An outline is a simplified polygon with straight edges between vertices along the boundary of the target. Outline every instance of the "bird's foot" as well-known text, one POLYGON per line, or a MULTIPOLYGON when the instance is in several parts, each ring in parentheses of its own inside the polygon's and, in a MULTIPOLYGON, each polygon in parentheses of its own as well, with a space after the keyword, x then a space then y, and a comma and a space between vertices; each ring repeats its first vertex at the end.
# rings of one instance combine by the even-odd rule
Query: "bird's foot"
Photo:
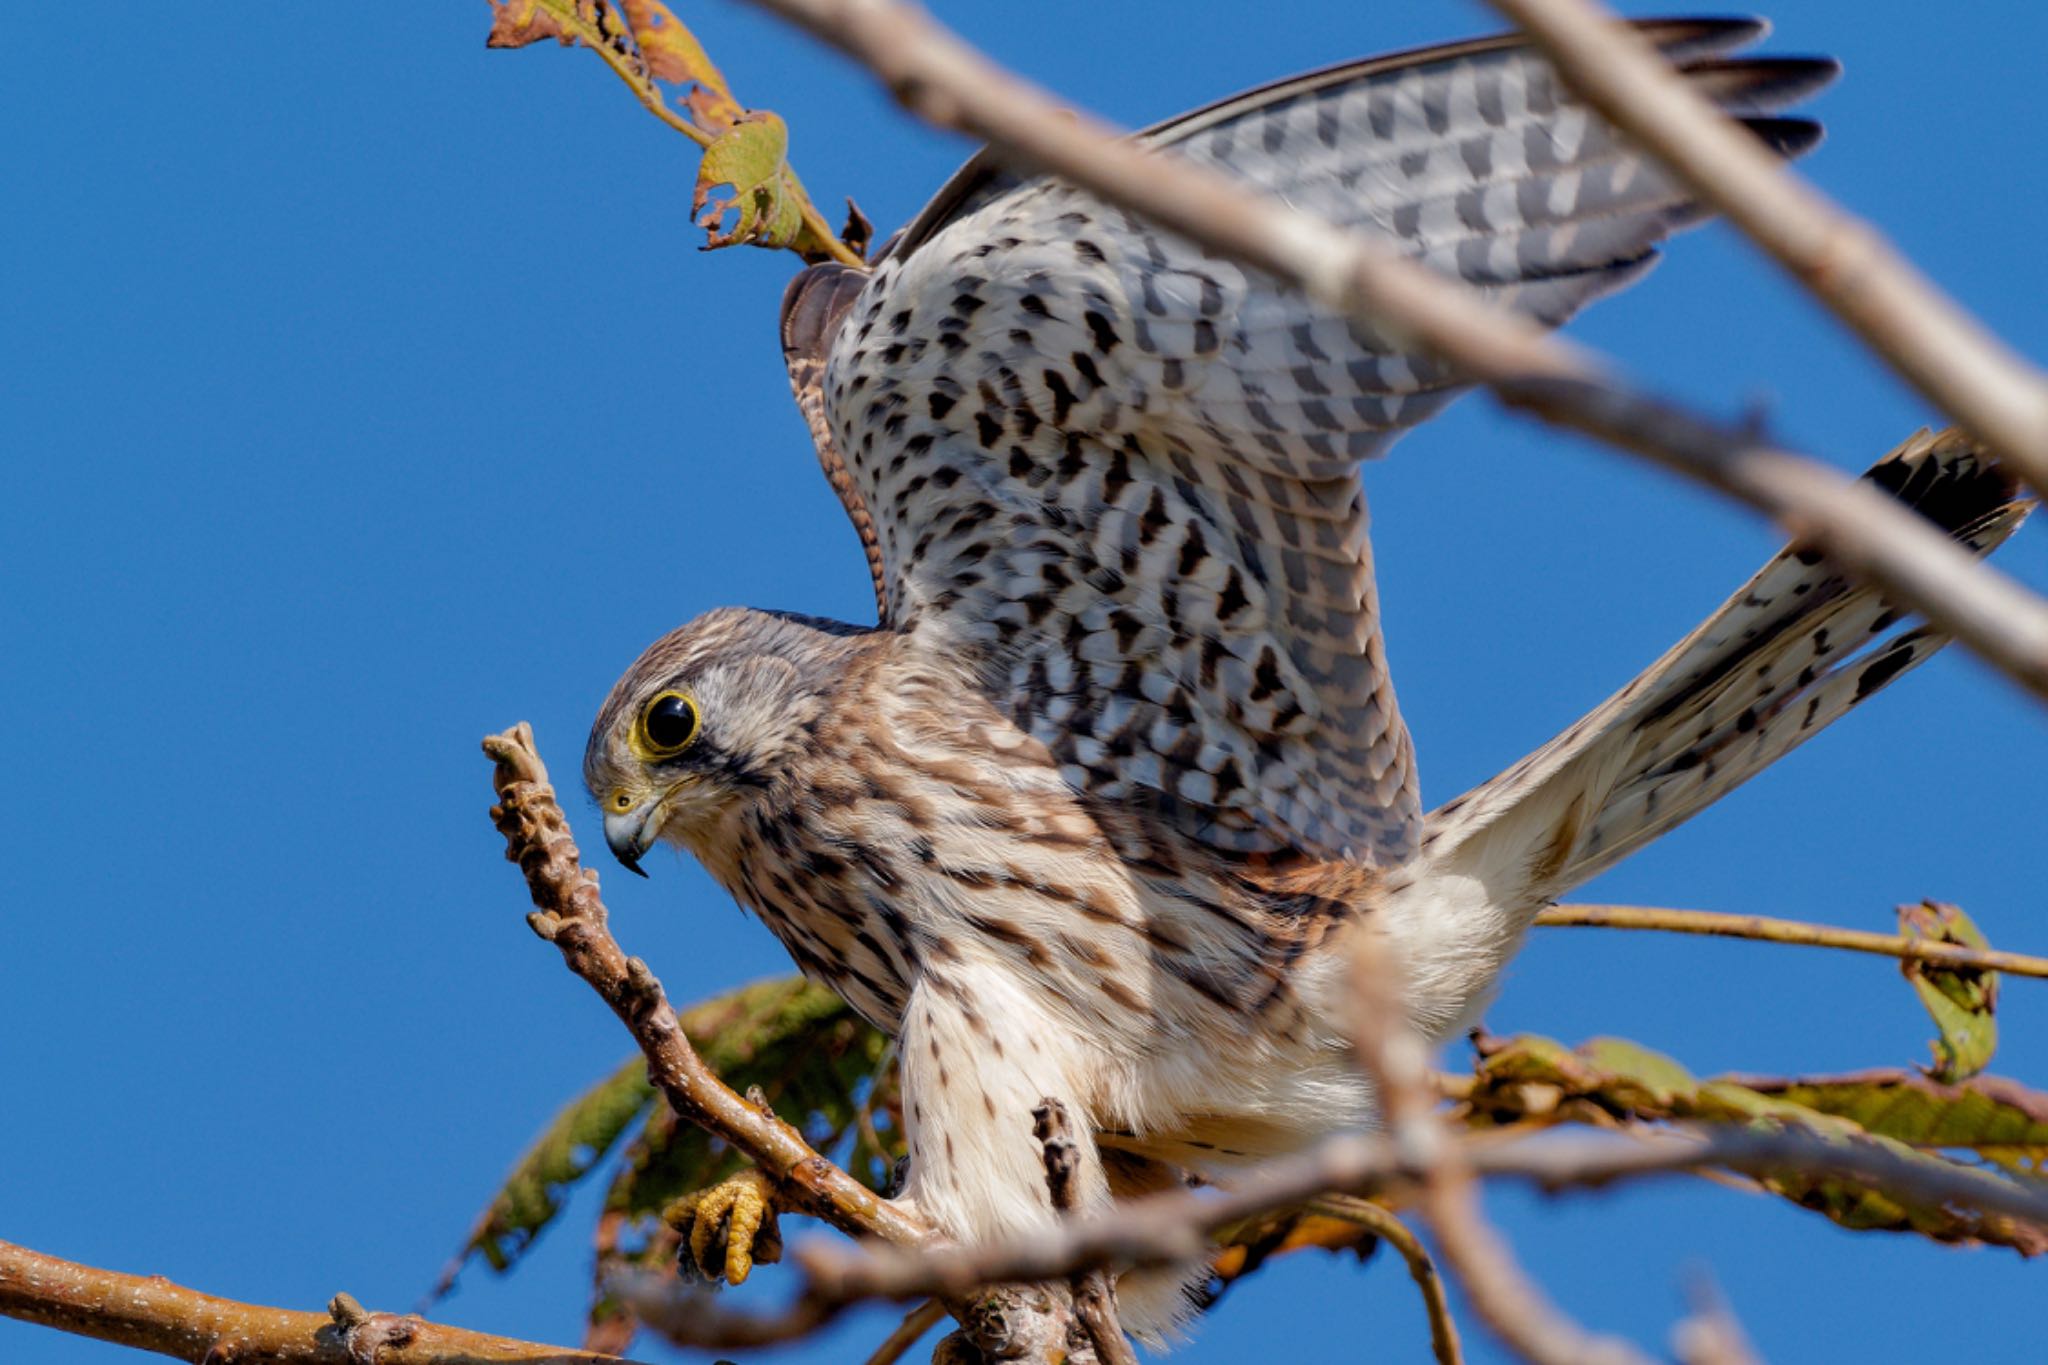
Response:
POLYGON ((760 1171, 749 1166, 718 1185, 680 1198, 663 1210, 662 1218, 683 1237, 688 1259, 708 1279, 737 1285, 745 1281, 755 1264, 775 1264, 781 1259, 783 1246, 778 1224, 774 1182, 760 1171))

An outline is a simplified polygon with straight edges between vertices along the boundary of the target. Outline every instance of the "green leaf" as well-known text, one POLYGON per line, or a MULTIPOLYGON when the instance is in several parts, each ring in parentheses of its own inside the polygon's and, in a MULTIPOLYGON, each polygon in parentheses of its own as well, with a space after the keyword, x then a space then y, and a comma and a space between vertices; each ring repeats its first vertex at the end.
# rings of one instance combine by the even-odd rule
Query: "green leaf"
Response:
POLYGON ((705 149, 692 199, 692 213, 708 235, 709 248, 739 244, 780 247, 793 246, 803 226, 802 195, 787 171, 788 134, 783 119, 769 111, 757 110, 741 114, 705 149), (730 197, 713 197, 720 185, 731 187, 730 197), (721 226, 729 213, 734 216, 733 227, 727 232, 721 226))
POLYGON ((589 1173, 655 1098, 644 1060, 636 1057, 563 1108, 521 1157, 432 1293, 435 1299, 445 1294, 464 1264, 479 1253, 495 1271, 508 1270, 559 1211, 568 1190, 589 1173))
POLYGON ((1752 1090, 1853 1122, 1865 1130, 1919 1147, 1961 1150, 2030 1177, 2048 1175, 2048 1096, 2003 1077, 1980 1076, 1951 1085, 1900 1069, 1883 1069, 1838 1076, 1782 1079, 1750 1078, 1745 1082, 1752 1090))
MULTIPOLYGON (((734 1156, 699 1130, 677 1122, 646 1080, 644 1060, 636 1057, 562 1109, 522 1156, 433 1292, 443 1295, 467 1261, 480 1255, 496 1272, 508 1270, 557 1215, 571 1188, 590 1173, 642 1116, 646 1116, 612 1185, 606 1206, 630 1217, 652 1213, 677 1195, 714 1182, 739 1164, 734 1156)), ((886 1041, 829 991, 792 977, 751 985, 692 1007, 680 1017, 685 1032, 713 1072, 742 1092, 755 1085, 812 1139, 836 1141, 855 1117, 853 1092, 872 1074, 886 1041)))
MULTIPOLYGON (((1904 959, 1899 966, 1933 1019, 1940 1034, 1932 1045, 1936 1063, 1927 1073, 1937 1081, 1953 1084, 1981 1072, 1990 1060, 1998 1043, 1995 1017, 1998 989, 1997 972, 1904 959)), ((1990 944, 1963 911, 1952 905, 1926 900, 1919 905, 1898 907, 1900 933, 1909 939, 1957 944, 1987 950, 1990 944)))
MULTIPOLYGON (((1900 1070, 1790 1079, 1727 1076, 1699 1082, 1674 1059, 1627 1040, 1600 1038, 1573 1049, 1541 1036, 1480 1040, 1475 1085, 1464 1103, 1466 1122, 1478 1126, 1576 1121, 1606 1126, 1638 1126, 1674 1120, 1800 1130, 1832 1143, 1877 1145, 1902 1162, 1951 1170, 1959 1165, 1940 1151, 1958 1151, 2020 1173, 2036 1174, 2048 1164, 2048 1097, 2001 1078, 1982 1077, 1953 1086, 1900 1070)), ((1850 1228, 1909 1231, 1943 1242, 1989 1242, 2034 1255, 2048 1250, 2048 1238, 2036 1227, 1965 1207, 1915 1205, 1855 1182, 1788 1169, 1758 1176, 1759 1185, 1850 1228)))
MULTIPOLYGON (((700 1049, 706 1061, 728 1085, 743 1092, 756 1089, 815 1146, 825 1152, 839 1145, 856 1124, 858 1090, 873 1076, 887 1042, 829 990, 793 979, 751 988, 761 996, 744 1001, 738 1025, 705 1029, 700 1049)), ((684 1194, 716 1184, 739 1168, 742 1159, 722 1142, 679 1120, 664 1105, 655 1108, 626 1152, 620 1178, 607 1194, 606 1209, 635 1217, 653 1215, 684 1194)))

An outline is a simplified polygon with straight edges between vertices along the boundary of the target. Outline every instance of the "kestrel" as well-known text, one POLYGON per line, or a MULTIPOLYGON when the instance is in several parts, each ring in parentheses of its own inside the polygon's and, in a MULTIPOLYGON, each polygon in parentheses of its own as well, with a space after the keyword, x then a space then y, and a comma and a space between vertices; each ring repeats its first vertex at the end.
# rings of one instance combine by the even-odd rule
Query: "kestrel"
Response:
MULTIPOLYGON (((784 299, 784 350, 823 464, 866 545, 881 613, 873 628, 742 608, 712 611, 655 642, 614 687, 593 727, 584 770, 614 852, 630 868, 660 840, 688 849, 778 936, 801 967, 898 1040, 910 1159, 905 1196, 950 1237, 981 1240, 1053 1219, 1030 1114, 1047 1097, 1087 1120, 1080 1184, 1090 1209, 1120 1190, 1227 1171, 1374 1117, 1345 1041, 1340 927, 1373 921, 1400 946, 1416 1024, 1441 1039, 1470 1021, 1537 910, 1741 783, 1946 643, 1810 553, 1783 552, 1672 651, 1578 723, 1497 778, 1425 815, 1381 640, 1359 467, 1461 390, 1457 371, 1053 179, 1020 177, 978 158, 865 271, 813 266, 784 299)), ((1703 216, 1682 188, 1574 99, 1539 56, 1511 37, 1372 59, 1289 80, 1157 126, 1140 140, 1385 240, 1505 307, 1552 326, 1646 273, 1663 237, 1703 216)), ((1831 61, 1730 56, 1765 31, 1753 20, 1681 20, 1641 26, 1695 86, 1788 156, 1813 146, 1819 126, 1775 113, 1833 79, 1831 61)), ((2009 480, 1961 437, 1917 437, 1868 476, 1981 553, 2005 539, 2024 514, 2009 480)), ((1124 1280, 1125 1323, 1156 1332, 1187 1310, 1179 1276, 1124 1280)))

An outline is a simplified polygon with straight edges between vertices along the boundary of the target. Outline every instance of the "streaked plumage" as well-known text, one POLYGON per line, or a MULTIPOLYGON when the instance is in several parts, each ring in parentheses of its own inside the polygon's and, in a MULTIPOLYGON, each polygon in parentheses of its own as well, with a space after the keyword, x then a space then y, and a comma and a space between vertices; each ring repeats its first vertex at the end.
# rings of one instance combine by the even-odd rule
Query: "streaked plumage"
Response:
MULTIPOLYGON (((973 162, 866 273, 816 266, 790 288, 782 329, 793 382, 827 473, 867 546, 882 621, 872 630, 738 609, 712 612, 656 643, 618 683, 594 727, 585 771, 614 847, 630 865, 658 838, 682 844, 777 933, 803 968, 901 1040, 914 1201, 953 1236, 981 1238, 1051 1217, 1029 1115, 1043 1096, 1062 1099, 1139 1184, 1170 1166, 1212 1172, 1371 1118, 1370 1097, 1344 1055, 1332 930, 1369 916, 1398 936, 1415 977, 1414 1017, 1440 1037, 1471 1016, 1535 909, 1724 793, 1943 644, 1812 558, 1782 554, 1711 620, 1611 701, 1507 773, 1425 818, 1380 639, 1358 466, 1458 392, 1455 373, 1055 181, 1016 178, 973 162)), ((1144 138, 1394 242, 1515 309, 1552 325, 1645 272, 1661 239, 1699 214, 1680 190, 1568 97, 1539 58, 1505 39, 1334 67, 1162 125, 1144 138)), ((1671 21, 1645 26, 1698 85, 1788 154, 1813 145, 1818 127, 1773 112, 1831 79, 1831 62, 1727 57, 1762 31, 1749 21, 1671 21)), ((1957 438, 1898 451, 1873 476, 1980 551, 2001 542, 2021 517, 2008 481, 1957 438)), ((1178 1311, 1175 1284, 1124 1285, 1126 1321, 1158 1329, 1178 1311)), ((1109 1197, 1104 1162, 1087 1151, 1081 1184, 1091 1204, 1109 1197)))

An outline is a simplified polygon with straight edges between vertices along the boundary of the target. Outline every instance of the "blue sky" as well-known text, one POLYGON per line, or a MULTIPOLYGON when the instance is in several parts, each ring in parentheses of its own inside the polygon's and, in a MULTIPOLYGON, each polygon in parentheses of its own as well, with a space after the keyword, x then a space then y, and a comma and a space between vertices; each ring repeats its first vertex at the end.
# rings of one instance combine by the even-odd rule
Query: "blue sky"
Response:
MULTIPOLYGON (((485 51, 483 0, 434 5, 102 7, 87 24, 19 26, 2 54, 5 304, 1 304, 0 809, 12 848, 0 947, 0 1237, 254 1301, 314 1308, 344 1288, 376 1307, 410 1306, 528 1137, 565 1098, 629 1051, 614 1021, 523 926, 524 894, 488 823, 480 734, 528 718, 565 783, 607 685, 650 637, 714 604, 743 603, 870 619, 859 549, 813 463, 777 359, 773 309, 792 262, 760 251, 701 257, 688 222, 692 151, 640 111, 588 53, 485 51)), ((1369 472, 1390 648, 1431 802, 1448 797, 1543 741, 1684 632, 1774 548, 1768 527, 1619 459, 1504 417, 1467 399, 1369 472)), ((1957 900, 2005 947, 2048 947, 2041 881, 2043 713, 1953 651, 1683 830, 1588 888, 1587 898, 1758 911, 1884 928, 1898 900, 1957 900)), ((1985 1360, 2038 1354, 2043 1272, 2009 1255, 1848 1234, 1759 1197, 1680 1184, 1550 1202, 1502 1190, 1489 1201, 1531 1268, 1585 1321, 1660 1345, 1692 1275, 1711 1272, 1765 1352, 1781 1360, 1924 1358, 1964 1340, 1985 1360)), ((1773 49, 1840 55, 1848 75, 1818 106, 1832 137, 1807 167, 2023 350, 2048 357, 2038 69, 2048 18, 2015 0, 1949 6, 1785 0, 1773 49)), ((1919 1060, 1928 1028, 1884 961, 1692 940, 1548 930, 1515 962, 1489 1023, 1569 1038, 1623 1032, 1707 1070, 1833 1070, 1919 1060)), ((1781 434, 1843 467, 1863 467, 1931 415, 1721 229, 1688 235, 1652 279, 1574 329, 1657 385, 1730 415, 1759 404, 1781 434)), ((1003 59, 1116 119, 1139 124, 1298 68, 1497 27, 1476 5, 1041 3, 940 10, 1003 59)), ((742 94, 789 119, 798 167, 823 203, 852 192, 884 230, 910 216, 968 148, 910 124, 848 66, 732 3, 680 5, 742 94)), ((1426 1358, 1426 1334, 1405 1275, 1304 1258, 1243 1285, 1176 1360, 1426 1358)), ((606 873, 618 933, 684 1001, 788 967, 778 945, 688 863, 661 855, 648 882, 606 873)), ((541 1340, 578 1335, 591 1209, 586 1199, 509 1282, 473 1272, 442 1317, 541 1340)), ((2048 997, 2010 982, 1998 1069, 2048 1085, 2048 997)), ((111 1348, 0 1321, 0 1360, 82 1365, 131 1358, 111 1348)), ((856 1360, 887 1328, 871 1313, 787 1361, 856 1360)), ((2042 531, 2030 527, 2001 562, 2048 588, 2042 531)))

